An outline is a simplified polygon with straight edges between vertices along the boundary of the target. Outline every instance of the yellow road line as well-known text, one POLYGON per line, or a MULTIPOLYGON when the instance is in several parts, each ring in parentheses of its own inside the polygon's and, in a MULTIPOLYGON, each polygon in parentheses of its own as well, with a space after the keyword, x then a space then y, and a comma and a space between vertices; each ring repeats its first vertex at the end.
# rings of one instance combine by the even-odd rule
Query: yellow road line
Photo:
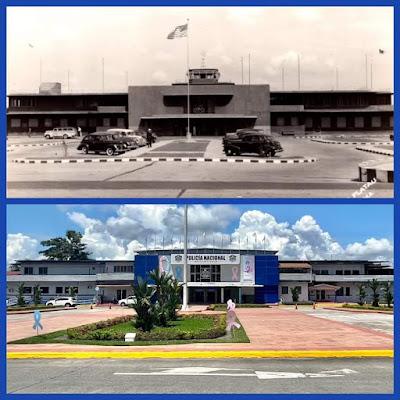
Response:
POLYGON ((221 358, 348 358, 371 357, 386 357, 393 358, 394 354, 393 350, 320 350, 290 351, 265 351, 261 350, 249 351, 170 351, 166 352, 160 351, 108 352, 104 351, 98 352, 93 351, 73 352, 46 352, 40 351, 34 352, 7 352, 7 359, 49 359, 53 358, 76 359, 106 358, 123 359, 168 358, 174 359, 191 358, 200 358, 204 359, 221 358))

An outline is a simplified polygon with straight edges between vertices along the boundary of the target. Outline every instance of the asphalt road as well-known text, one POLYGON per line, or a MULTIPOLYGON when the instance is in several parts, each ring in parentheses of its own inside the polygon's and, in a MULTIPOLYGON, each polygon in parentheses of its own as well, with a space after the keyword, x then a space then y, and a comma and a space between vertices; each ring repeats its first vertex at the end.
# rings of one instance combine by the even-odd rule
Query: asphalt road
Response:
POLYGON ((7 369, 7 393, 79 393, 83 394, 96 393, 159 393, 287 393, 393 393, 393 359, 366 359, 299 359, 295 360, 241 359, 203 360, 194 359, 176 360, 155 359, 135 360, 108 359, 102 360, 8 360, 7 369))
MULTIPOLYGON (((360 162, 372 159, 388 161, 390 157, 358 151, 351 145, 333 145, 286 137, 279 137, 284 150, 278 157, 318 157, 318 162, 307 164, 241 164, 182 162, 146 162, 66 164, 18 164, 10 162, 14 158, 48 158, 61 157, 60 148, 53 146, 38 148, 16 148, 8 154, 8 178, 7 193, 9 197, 186 197, 247 197, 252 198, 271 197, 352 197, 353 193, 361 188, 362 183, 356 181, 360 162)), ((393 197, 393 184, 377 183, 370 189, 375 197, 393 197)), ((205 154, 218 156, 221 139, 211 139, 205 154)), ((74 150, 75 144, 71 144, 71 156, 79 158, 83 156, 74 150)), ((129 153, 128 157, 137 156, 137 150, 129 153)), ((157 147, 153 149, 157 156, 157 147)), ((141 154, 149 150, 142 149, 141 154)), ((203 145, 196 152, 203 150, 203 145)), ((173 147, 175 155, 177 147, 173 147)))

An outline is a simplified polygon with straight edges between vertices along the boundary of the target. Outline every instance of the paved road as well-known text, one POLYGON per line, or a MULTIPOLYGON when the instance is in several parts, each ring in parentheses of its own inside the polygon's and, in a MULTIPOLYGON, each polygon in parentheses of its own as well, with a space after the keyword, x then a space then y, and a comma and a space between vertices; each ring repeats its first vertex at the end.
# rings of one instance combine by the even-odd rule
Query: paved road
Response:
POLYGON ((7 369, 7 389, 8 393, 142 393, 328 393, 393 393, 393 359, 310 359, 288 360, 246 359, 204 360, 167 360, 163 359, 131 360, 112 359, 98 360, 8 360, 7 369))
POLYGON ((352 325, 363 327, 386 333, 393 335, 394 329, 394 320, 393 315, 374 313, 363 313, 347 312, 321 309, 313 310, 298 309, 307 314, 321 318, 342 322, 352 325))
MULTIPOLYGON (((137 162, 93 164, 22 164, 8 163, 8 196, 13 197, 217 197, 248 197, 252 198, 267 197, 349 197, 363 185, 357 179, 359 162, 373 159, 388 161, 390 157, 357 151, 353 146, 338 146, 285 137, 280 139, 284 150, 280 157, 317 157, 319 161, 311 164, 240 164, 183 162, 137 162)), ((29 157, 53 158, 54 152, 61 152, 57 147, 50 146, 41 148, 27 148, 17 149, 7 155, 10 162, 12 158, 29 157)), ((393 193, 393 184, 377 183, 371 189, 376 197, 391 197, 393 193)), ((209 152, 217 156, 221 150, 220 139, 210 139, 205 155, 209 152)), ((162 146, 162 142, 156 144, 162 146)))

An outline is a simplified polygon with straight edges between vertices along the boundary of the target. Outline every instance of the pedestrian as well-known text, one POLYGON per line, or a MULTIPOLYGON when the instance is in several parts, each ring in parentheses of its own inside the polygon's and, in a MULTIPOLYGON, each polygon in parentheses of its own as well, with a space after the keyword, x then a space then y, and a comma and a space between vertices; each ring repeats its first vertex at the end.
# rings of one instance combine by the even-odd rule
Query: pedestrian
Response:
POLYGON ((147 143, 147 147, 151 148, 152 146, 153 138, 152 129, 149 128, 147 131, 146 137, 147 143))
POLYGON ((78 135, 80 138, 82 135, 82 130, 80 126, 77 127, 78 135))
POLYGON ((68 154, 68 146, 65 139, 63 139, 62 144, 62 145, 64 152, 64 158, 67 158, 68 154))
POLYGON ((31 135, 31 128, 29 128, 28 132, 28 136, 30 139, 31 135))

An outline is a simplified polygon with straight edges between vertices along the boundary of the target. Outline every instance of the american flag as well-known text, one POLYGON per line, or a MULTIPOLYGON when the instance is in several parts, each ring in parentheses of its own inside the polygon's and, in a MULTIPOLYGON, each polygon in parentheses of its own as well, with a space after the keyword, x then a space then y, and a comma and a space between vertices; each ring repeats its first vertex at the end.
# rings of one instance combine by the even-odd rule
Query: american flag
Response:
POLYGON ((188 24, 184 24, 184 25, 177 26, 172 32, 168 34, 167 39, 173 39, 177 38, 186 37, 187 36, 188 24))

